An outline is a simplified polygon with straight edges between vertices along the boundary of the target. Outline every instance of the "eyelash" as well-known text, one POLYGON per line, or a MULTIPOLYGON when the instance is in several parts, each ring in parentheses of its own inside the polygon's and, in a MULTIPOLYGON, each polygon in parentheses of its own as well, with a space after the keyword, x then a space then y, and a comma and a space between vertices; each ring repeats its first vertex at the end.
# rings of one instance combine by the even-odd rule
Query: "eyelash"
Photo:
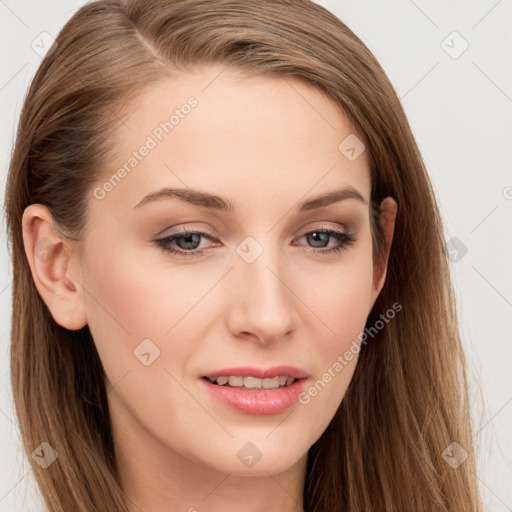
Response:
MULTIPOLYGON (((341 245, 327 249, 323 248, 318 249, 309 247, 305 252, 307 253, 320 254, 334 254, 339 253, 343 250, 347 250, 357 239, 354 234, 340 231, 325 229, 321 228, 307 232, 301 236, 306 236, 315 233, 325 233, 341 242, 341 245)), ((172 248, 170 244, 177 239, 181 238, 188 235, 198 235, 208 238, 212 238, 207 233, 196 231, 184 231, 153 241, 165 252, 175 254, 181 256, 190 257, 203 256, 205 249, 185 251, 172 248)))

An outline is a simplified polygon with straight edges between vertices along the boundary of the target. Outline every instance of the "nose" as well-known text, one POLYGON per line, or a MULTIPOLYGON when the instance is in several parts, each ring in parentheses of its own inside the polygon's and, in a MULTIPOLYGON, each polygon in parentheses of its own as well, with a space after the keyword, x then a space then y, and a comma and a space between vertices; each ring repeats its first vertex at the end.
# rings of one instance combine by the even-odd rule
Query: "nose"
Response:
POLYGON ((295 294, 286 272, 282 270, 283 264, 266 249, 261 256, 252 263, 248 263, 241 258, 236 261, 235 267, 231 273, 232 279, 229 286, 235 286, 235 291, 231 292, 230 309, 228 320, 228 326, 233 335, 239 338, 252 339, 264 345, 270 345, 284 338, 296 330, 299 322, 297 307, 299 300, 295 294))

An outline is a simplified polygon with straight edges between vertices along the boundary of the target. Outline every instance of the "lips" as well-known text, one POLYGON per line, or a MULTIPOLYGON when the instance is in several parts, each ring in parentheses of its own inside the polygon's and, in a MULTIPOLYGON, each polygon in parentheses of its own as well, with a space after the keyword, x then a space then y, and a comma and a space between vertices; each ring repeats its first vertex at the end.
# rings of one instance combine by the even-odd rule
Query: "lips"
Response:
POLYGON ((254 367, 248 367, 226 368, 206 374, 200 380, 206 388, 210 395, 224 404, 247 414, 265 415, 276 414, 283 411, 296 403, 307 378, 307 373, 295 367, 283 365, 265 369, 254 367))

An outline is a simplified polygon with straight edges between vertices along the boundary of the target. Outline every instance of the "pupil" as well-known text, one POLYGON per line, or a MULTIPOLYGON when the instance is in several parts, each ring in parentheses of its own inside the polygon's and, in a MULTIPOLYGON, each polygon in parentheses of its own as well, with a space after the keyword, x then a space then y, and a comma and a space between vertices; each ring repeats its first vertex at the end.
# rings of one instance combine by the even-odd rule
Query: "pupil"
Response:
POLYGON ((187 234, 180 237, 176 239, 176 241, 180 247, 180 248, 185 249, 193 249, 197 248, 197 245, 199 245, 201 235, 200 235, 192 233, 191 234, 187 234), (178 243, 179 240, 184 240, 185 242, 184 244, 178 243), (192 247, 188 246, 188 244, 192 244, 193 246, 192 247), (185 245, 187 246, 182 246, 185 245))
POLYGON ((327 243, 330 235, 328 233, 318 232, 314 232, 308 236, 314 239, 313 240, 313 246, 318 247, 324 247, 321 245, 314 245, 315 243, 319 242, 321 243, 323 238, 323 241, 327 243))

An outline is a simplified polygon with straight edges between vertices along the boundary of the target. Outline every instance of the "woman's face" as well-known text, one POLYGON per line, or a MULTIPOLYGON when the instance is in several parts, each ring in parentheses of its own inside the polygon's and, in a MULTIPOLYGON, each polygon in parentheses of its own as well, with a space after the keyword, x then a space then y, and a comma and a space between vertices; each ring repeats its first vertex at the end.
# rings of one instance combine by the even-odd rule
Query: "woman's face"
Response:
POLYGON ((220 68, 205 68, 196 73, 150 86, 127 109, 117 136, 116 155, 103 179, 91 190, 87 225, 77 275, 83 288, 83 309, 107 376, 107 389, 116 441, 122 452, 161 464, 178 459, 188 464, 201 463, 224 473, 255 475, 276 474, 304 461, 308 450, 327 427, 345 394, 356 365, 360 334, 381 286, 374 281, 369 209, 370 183, 366 154, 348 121, 328 98, 315 88, 294 80, 263 77, 242 79, 220 68), (337 194, 337 200, 319 200, 326 194, 337 194), (343 355, 348 351, 355 355, 349 360, 343 355))

